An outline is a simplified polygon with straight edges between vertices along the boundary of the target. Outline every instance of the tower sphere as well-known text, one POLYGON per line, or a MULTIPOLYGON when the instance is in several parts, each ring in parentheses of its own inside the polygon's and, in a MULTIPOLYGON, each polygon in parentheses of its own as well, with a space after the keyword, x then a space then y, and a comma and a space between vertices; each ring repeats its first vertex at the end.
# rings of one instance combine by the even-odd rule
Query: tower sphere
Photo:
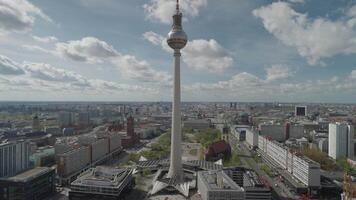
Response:
POLYGON ((185 47, 187 43, 187 36, 182 27, 182 14, 180 13, 178 13, 173 16, 173 21, 174 21, 172 30, 168 33, 168 35, 167 42, 170 47, 175 50, 179 50, 185 47))

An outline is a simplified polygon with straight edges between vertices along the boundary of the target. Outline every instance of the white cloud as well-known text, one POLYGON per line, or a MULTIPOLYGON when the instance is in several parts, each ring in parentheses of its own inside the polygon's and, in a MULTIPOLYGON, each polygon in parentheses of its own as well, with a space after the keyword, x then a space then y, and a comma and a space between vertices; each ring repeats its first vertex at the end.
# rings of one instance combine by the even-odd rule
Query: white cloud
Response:
POLYGON ((48 21, 52 21, 48 16, 43 13, 40 9, 26 0, 0 0, 0 31, 5 33, 13 31, 18 32, 22 32, 31 30, 35 22, 36 16, 38 16, 48 21))
POLYGON ((334 21, 325 18, 309 19, 307 14, 299 13, 292 9, 290 4, 285 2, 276 2, 266 6, 253 10, 254 15, 262 19, 265 28, 277 38, 287 45, 296 48, 301 56, 306 58, 311 66, 312 65, 320 64, 321 59, 333 57, 338 54, 351 54, 356 53, 356 32, 351 25, 350 20, 355 20, 355 17, 351 17, 347 20, 343 19, 334 21))
POLYGON ((166 38, 161 35, 156 33, 152 31, 148 31, 150 32, 145 32, 143 35, 144 39, 145 39, 151 43, 157 46, 161 46, 166 52, 168 52, 172 53, 173 51, 168 45, 166 41, 166 38))
POLYGON ((26 49, 24 50, 32 51, 43 52, 41 53, 51 54, 55 56, 60 56, 60 53, 54 50, 49 49, 41 47, 42 46, 32 45, 22 45, 22 48, 26 49))
POLYGON ((214 83, 197 83, 184 86, 183 89, 185 96, 189 96, 191 98, 200 97, 197 100, 204 98, 209 98, 210 100, 221 101, 231 100, 250 101, 273 101, 277 100, 284 101, 316 101, 327 101, 328 95, 342 92, 353 95, 356 95, 356 79, 348 76, 343 78, 339 77, 333 77, 328 79, 320 80, 292 81, 285 83, 280 83, 261 79, 254 75, 246 72, 242 72, 231 77, 229 80, 221 81, 214 83))
POLYGON ((288 0, 289 2, 294 3, 304 3, 306 1, 304 0, 288 0))
MULTIPOLYGON (((220 73, 230 67, 233 63, 233 59, 230 54, 228 50, 224 49, 217 41, 213 39, 207 40, 202 39, 193 40, 188 42, 186 47, 182 51, 183 56, 182 59, 189 67, 198 71, 201 71, 213 73, 220 73)), ((172 49, 168 46, 166 40, 163 36, 151 31, 143 34, 144 38, 150 42, 155 45, 160 45, 162 48, 164 50, 171 53, 172 49)))
POLYGON ((36 36, 32 36, 33 39, 38 42, 45 43, 53 43, 58 41, 58 39, 54 36, 48 36, 42 37, 36 36))
POLYGON ((183 49, 183 61, 190 67, 194 69, 203 71, 207 70, 209 72, 216 73, 220 73, 231 66, 233 63, 233 59, 230 55, 228 51, 221 46, 218 42, 213 39, 207 40, 200 39, 198 40, 193 40, 189 42, 185 49, 183 49))
POLYGON ((119 66, 120 71, 123 75, 123 76, 128 78, 133 79, 144 82, 154 82, 169 85, 171 81, 171 76, 167 73, 166 72, 158 71, 152 68, 146 61, 142 61, 138 60, 135 56, 127 55, 122 55, 115 57, 112 61, 118 68, 119 66))
POLYGON ((47 81, 68 82, 85 82, 85 79, 80 75, 76 73, 62 69, 54 67, 48 64, 44 63, 25 63, 24 66, 23 66, 27 73, 29 73, 31 77, 38 79, 47 81))
POLYGON ((155 45, 162 45, 162 41, 163 42, 165 38, 162 36, 152 31, 148 31, 150 32, 145 32, 143 35, 144 38, 150 42, 155 45))
POLYGON ((350 78, 351 76, 351 79, 355 79, 356 81, 356 70, 352 70, 351 74, 350 78))
POLYGON ((56 48, 59 53, 64 56, 76 61, 82 61, 92 63, 102 62, 106 61, 115 65, 119 69, 121 73, 124 78, 132 79, 144 82, 154 82, 166 85, 170 85, 171 76, 166 72, 156 70, 146 61, 137 59, 135 56, 123 54, 114 49, 114 47, 110 45, 105 42, 93 37, 87 37, 80 40, 74 41, 70 41, 66 43, 57 43, 56 48))
POLYGON ((114 82, 96 79, 89 79, 77 73, 67 70, 55 67, 45 63, 32 63, 26 62, 23 64, 19 64, 4 56, 0 55, 0 83, 1 81, 0 91, 24 91, 28 90, 35 91, 46 91, 51 92, 55 91, 59 93, 65 93, 80 92, 96 94, 107 93, 109 94, 121 92, 126 92, 139 91, 153 93, 158 92, 154 89, 149 87, 138 85, 132 85, 122 84, 114 82), (3 70, 3 66, 9 67, 3 70))
POLYGON ((93 63, 98 62, 102 62, 102 60, 100 59, 114 57, 118 55, 118 54, 114 48, 114 47, 108 44, 104 41, 102 41, 94 37, 86 37, 79 40, 69 41, 66 43, 57 43, 56 46, 57 51, 63 55, 64 56, 68 57, 73 60, 80 61, 90 62, 93 63))
POLYGON ((0 55, 0 75, 17 75, 24 74, 24 72, 20 65, 17 63, 13 61, 7 57, 2 55, 0 55))
POLYGON ((267 81, 272 81, 276 80, 285 79, 293 75, 293 73, 288 66, 280 65, 272 65, 272 66, 265 69, 267 74, 266 73, 266 77, 267 81))
MULTIPOLYGON (((175 10, 175 1, 171 0, 150 0, 150 2, 146 4, 143 5, 144 10, 147 18, 151 20, 157 21, 168 24, 172 22, 172 15, 174 14, 175 10)), ((184 16, 189 17, 195 17, 199 15, 199 10, 207 5, 207 0, 181 0, 180 3, 180 8, 182 11, 184 16)))

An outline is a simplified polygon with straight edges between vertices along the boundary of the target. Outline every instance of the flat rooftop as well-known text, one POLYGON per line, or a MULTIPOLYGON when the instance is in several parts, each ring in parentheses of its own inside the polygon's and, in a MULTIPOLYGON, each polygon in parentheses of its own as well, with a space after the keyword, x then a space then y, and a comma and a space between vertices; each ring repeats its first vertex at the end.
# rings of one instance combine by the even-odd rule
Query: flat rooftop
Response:
POLYGON ((229 177, 222 171, 200 171, 202 172, 198 172, 198 176, 200 176, 203 182, 207 187, 210 190, 224 190, 241 191, 245 191, 240 187, 229 177))
POLYGON ((71 185, 88 186, 109 187, 120 187, 121 184, 127 176, 128 176, 132 173, 132 169, 119 169, 107 167, 99 166, 95 167, 97 168, 91 168, 84 172, 80 175, 78 177, 71 185))
POLYGON ((48 167, 37 167, 23 172, 14 176, 7 178, 7 180, 17 182, 26 182, 34 179, 38 177, 51 171, 52 169, 48 167))

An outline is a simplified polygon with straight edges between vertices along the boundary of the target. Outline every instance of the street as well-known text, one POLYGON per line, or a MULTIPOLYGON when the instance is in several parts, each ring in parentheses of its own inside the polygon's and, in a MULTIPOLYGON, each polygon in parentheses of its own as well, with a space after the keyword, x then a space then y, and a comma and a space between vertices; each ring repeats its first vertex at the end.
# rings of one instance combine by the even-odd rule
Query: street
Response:
POLYGON ((239 142, 239 144, 237 147, 238 153, 246 156, 241 156, 239 157, 241 161, 242 161, 244 165, 252 169, 259 175, 261 179, 265 180, 274 192, 272 190, 272 198, 277 200, 282 199, 280 200, 298 199, 298 197, 290 192, 288 188, 286 187, 284 183, 280 182, 277 175, 275 178, 272 178, 266 174, 267 173, 260 169, 260 165, 254 160, 253 156, 248 148, 243 142, 239 142))

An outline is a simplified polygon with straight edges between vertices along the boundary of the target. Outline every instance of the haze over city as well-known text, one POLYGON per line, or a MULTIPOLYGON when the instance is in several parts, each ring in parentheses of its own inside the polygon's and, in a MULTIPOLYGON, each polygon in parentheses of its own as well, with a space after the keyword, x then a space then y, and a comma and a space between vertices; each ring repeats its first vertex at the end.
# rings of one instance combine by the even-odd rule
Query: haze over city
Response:
MULTIPOLYGON (((185 30, 189 35, 187 47, 183 50, 182 65, 182 101, 232 101, 332 102, 353 103, 356 98, 356 62, 355 1, 351 0, 336 1, 332 0, 315 1, 306 0, 273 1, 261 0, 226 0, 222 1, 196 0, 192 1, 182 0, 181 8, 184 13, 185 30)), ((171 64, 171 51, 165 43, 165 39, 174 7, 174 1, 162 0, 138 1, 86 0, 70 1, 19 0, 15 1, 3 1, 1 5, 0 36, 0 100, 34 101, 170 101, 172 73, 171 64)))

